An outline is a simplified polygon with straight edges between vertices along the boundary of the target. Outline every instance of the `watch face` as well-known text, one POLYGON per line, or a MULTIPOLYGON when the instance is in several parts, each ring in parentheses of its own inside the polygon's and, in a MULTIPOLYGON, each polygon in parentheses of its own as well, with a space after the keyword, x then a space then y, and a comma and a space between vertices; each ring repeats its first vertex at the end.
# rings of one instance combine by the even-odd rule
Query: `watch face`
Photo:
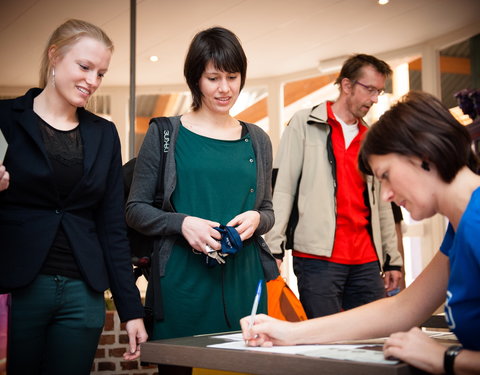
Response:
POLYGON ((462 346, 456 345, 454 346, 452 346, 447 349, 447 354, 450 355, 457 355, 463 348, 462 346))

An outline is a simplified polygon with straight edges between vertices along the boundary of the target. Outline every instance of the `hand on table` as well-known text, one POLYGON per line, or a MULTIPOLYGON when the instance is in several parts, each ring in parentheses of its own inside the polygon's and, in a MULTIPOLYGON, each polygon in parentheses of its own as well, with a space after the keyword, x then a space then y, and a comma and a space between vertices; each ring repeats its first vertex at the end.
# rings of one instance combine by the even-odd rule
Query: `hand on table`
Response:
POLYGON ((443 363, 443 358, 446 347, 429 337, 416 326, 407 332, 400 332, 392 334, 386 341, 384 345, 384 352, 385 358, 393 357, 401 360, 413 366, 433 374, 444 374, 443 363))

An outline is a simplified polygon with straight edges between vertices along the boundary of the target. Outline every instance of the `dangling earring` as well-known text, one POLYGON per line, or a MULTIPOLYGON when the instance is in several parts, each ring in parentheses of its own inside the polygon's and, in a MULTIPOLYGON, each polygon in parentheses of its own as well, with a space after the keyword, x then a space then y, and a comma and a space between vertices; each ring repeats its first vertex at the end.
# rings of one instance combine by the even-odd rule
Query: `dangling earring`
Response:
POLYGON ((55 71, 53 66, 52 69, 52 81, 53 87, 57 86, 55 84, 55 71))

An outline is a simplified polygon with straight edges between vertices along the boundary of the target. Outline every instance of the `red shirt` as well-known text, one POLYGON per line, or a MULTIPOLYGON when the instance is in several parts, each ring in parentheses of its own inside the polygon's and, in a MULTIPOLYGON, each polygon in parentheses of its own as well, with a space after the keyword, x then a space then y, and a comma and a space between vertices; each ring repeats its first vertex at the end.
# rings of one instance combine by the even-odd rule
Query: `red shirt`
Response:
POLYGON ((336 119, 331 108, 331 103, 327 102, 328 123, 332 129, 331 137, 336 164, 337 189, 336 193, 337 211, 337 219, 333 250, 331 257, 316 256, 295 251, 291 254, 296 256, 320 259, 343 264, 362 264, 378 260, 370 235, 367 229, 368 225, 369 209, 365 204, 364 193, 366 186, 358 170, 358 156, 361 140, 367 129, 359 124, 359 132, 352 141, 348 148, 345 148, 345 142, 341 124, 336 119))

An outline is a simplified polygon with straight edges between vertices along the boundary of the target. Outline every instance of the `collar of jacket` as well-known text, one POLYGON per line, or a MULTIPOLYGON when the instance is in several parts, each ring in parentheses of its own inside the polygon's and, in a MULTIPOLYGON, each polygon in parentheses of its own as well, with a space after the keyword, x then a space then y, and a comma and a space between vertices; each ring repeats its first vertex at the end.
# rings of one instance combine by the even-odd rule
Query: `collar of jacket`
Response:
POLYGON ((36 88, 31 88, 24 95, 14 99, 13 108, 15 110, 21 111, 23 110, 32 109, 33 111, 33 102, 34 98, 40 94, 43 90, 44 89, 36 88))
MULTIPOLYGON (((320 123, 323 124, 328 124, 328 120, 327 102, 325 102, 323 102, 313 107, 311 111, 307 120, 307 124, 311 125, 320 123)), ((362 119, 360 119, 361 124, 365 126, 366 127, 368 127, 368 124, 362 119)), ((334 102, 332 101, 330 102, 328 102, 328 103, 333 104, 334 102)))
MULTIPOLYGON (((15 98, 13 104, 13 109, 17 111, 25 111, 29 109, 33 111, 33 105, 34 99, 44 90, 40 88, 30 88, 25 94, 25 95, 15 98)), ((82 120, 89 118, 90 121, 95 120, 95 117, 89 116, 89 112, 85 110, 82 106, 77 109, 77 114, 79 118, 79 122, 82 122, 82 120)))

